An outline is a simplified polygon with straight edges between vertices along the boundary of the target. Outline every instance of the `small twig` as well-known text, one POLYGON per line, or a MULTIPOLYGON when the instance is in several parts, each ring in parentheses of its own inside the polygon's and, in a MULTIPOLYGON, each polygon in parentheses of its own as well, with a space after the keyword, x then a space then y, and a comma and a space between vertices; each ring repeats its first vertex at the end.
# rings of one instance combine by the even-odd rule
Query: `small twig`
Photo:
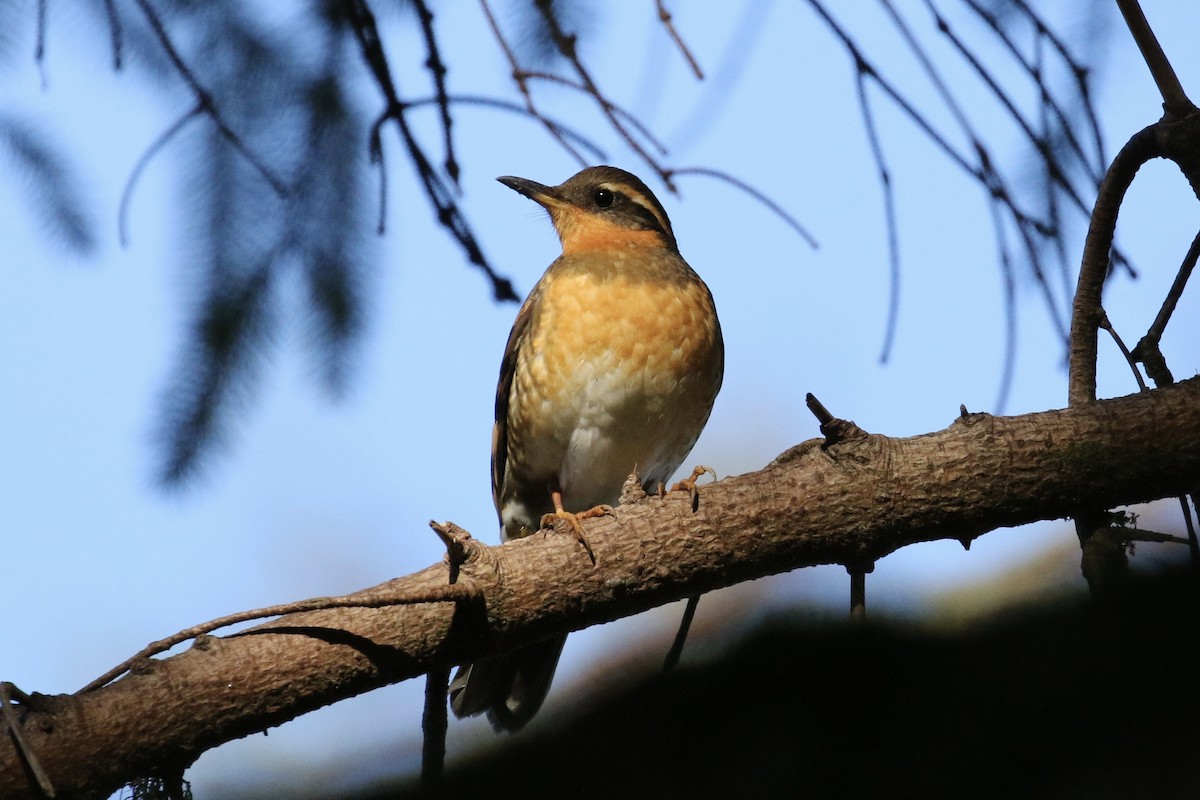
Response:
MULTIPOLYGON (((569 61, 585 88, 587 93, 594 98, 614 129, 624 140, 631 150, 653 169, 657 172, 670 191, 675 191, 669 172, 635 138, 614 110, 614 106, 604 95, 579 57, 576 45, 577 40, 575 35, 566 33, 558 19, 553 3, 549 0, 534 0, 534 5, 544 20, 551 38, 559 51, 569 61)), ((666 151, 660 148, 660 152, 666 151)))
POLYGON ((1160 349, 1161 339, 1181 297, 1185 287, 1200 257, 1200 232, 1195 236, 1157 315, 1146 333, 1133 349, 1133 357, 1145 365, 1148 374, 1158 386, 1166 385, 1174 382, 1160 349))
POLYGON ((109 24, 113 61, 113 71, 121 71, 123 64, 123 31, 119 15, 116 9, 115 0, 104 0, 105 11, 109 24))
POLYGON ((1065 42, 1050 29, 1037 13, 1032 10, 1024 0, 1009 0, 1013 5, 1030 20, 1035 27, 1039 38, 1043 38, 1049 41, 1062 60, 1066 63, 1077 84, 1079 92, 1085 111, 1085 119, 1090 125, 1098 159, 1099 171, 1102 173, 1107 162, 1100 123, 1091 98, 1090 85, 1088 81, 1089 69, 1076 61, 1066 46, 1065 42))
POLYGON ((745 193, 765 206, 804 239, 807 244, 815 250, 819 248, 819 243, 797 220, 777 203, 759 190, 744 181, 719 170, 699 167, 686 167, 684 168, 666 168, 667 175, 671 178, 681 175, 697 175, 715 178, 731 185, 745 193))
POLYGON ((873 159, 876 165, 883 194, 885 223, 887 234, 889 261, 889 292, 888 311, 883 343, 879 359, 881 364, 886 364, 889 358, 897 327, 900 302, 900 259, 894 189, 879 135, 866 91, 865 71, 859 70, 854 74, 860 110, 873 159))
MULTIPOLYGON (((967 6, 987 24, 1013 58, 1019 63, 1026 74, 1038 86, 1041 108, 1052 113, 1063 136, 1093 183, 1098 185, 1102 177, 1104 168, 1103 153, 1099 137, 1096 138, 1096 161, 1093 163, 1075 133, 1069 117, 1060 104, 1047 89, 1043 81, 1043 67, 1041 61, 1042 41, 1050 39, 1049 31, 1039 21, 1035 22, 1038 34, 1035 44, 1038 59, 1031 62, 1023 55, 1012 38, 1003 28, 997 16, 976 0, 965 0, 967 6)), ((1057 50, 1071 72, 1079 78, 1082 86, 1081 95, 1086 97, 1086 70, 1078 65, 1061 45, 1057 50)), ((1094 126, 1097 120, 1090 117, 1089 122, 1094 126)))
POLYGON ((447 702, 450 671, 449 666, 438 665, 430 668, 427 673, 422 724, 423 743, 422 750, 421 784, 426 790, 435 788, 443 780, 448 725, 447 702))
POLYGON ((449 567, 449 584, 457 583, 461 565, 465 563, 469 556, 469 544, 472 538, 468 532, 452 522, 441 523, 431 520, 429 525, 442 541, 447 551, 446 559, 449 567))
POLYGON ((1137 0, 1117 0, 1117 4, 1152 76, 1162 97, 1165 114, 1165 119, 1182 119, 1197 111, 1196 107, 1187 96, 1176 74, 1143 13, 1137 0))
MULTIPOLYGON (((476 95, 450 95, 446 98, 450 104, 476 105, 494 108, 532 118, 543 124, 548 124, 576 145, 588 151, 594 158, 596 163, 604 162, 607 158, 605 151, 598 145, 577 131, 556 120, 531 114, 528 108, 507 100, 476 95)), ((437 102, 435 97, 411 100, 407 102, 408 108, 412 109, 437 102)))
POLYGON ((34 776, 44 796, 48 798, 55 798, 57 792, 25 736, 21 723, 12 707, 13 698, 16 697, 22 705, 29 706, 29 698, 14 685, 8 682, 0 682, 0 715, 7 727, 17 749, 29 770, 34 776))
POLYGON ((697 609, 700 595, 687 598, 685 609, 676 635, 664 661, 663 672, 670 672, 676 667, 679 661, 697 609))
POLYGON ((995 203, 988 204, 996 239, 996 246, 1000 265, 1004 291, 1005 333, 1004 359, 1001 371, 1001 377, 994 412, 1002 413, 1006 405, 1015 372, 1015 366, 1017 347, 1017 302, 1013 262, 1000 207, 995 203))
POLYGON ((196 76, 183 60, 166 31, 162 22, 147 0, 135 0, 171 63, 196 98, 199 107, 212 120, 218 131, 255 169, 268 183, 281 199, 289 194, 285 183, 270 170, 246 145, 225 121, 211 95, 200 83, 196 76))
POLYGON ((1141 392, 1145 392, 1149 390, 1137 366, 1137 361, 1113 327, 1105 311, 1101 307, 1100 312, 1099 328, 1107 332, 1120 350, 1132 372, 1141 392))
MULTIPOLYGON (((661 155, 666 155, 668 150, 665 144, 654 135, 652 131, 631 112, 621 107, 607 97, 596 97, 586 84, 556 74, 539 71, 523 71, 523 77, 527 80, 532 79, 560 85, 591 97, 603 106, 607 112, 619 118, 631 127, 635 132, 646 140, 647 144, 661 155)), ((655 168, 660 169, 656 164, 655 168)))
POLYGON ((583 167, 589 163, 566 139, 558 128, 545 117, 536 106, 528 86, 528 74, 521 67, 512 48, 503 34, 487 0, 480 0, 480 4, 493 35, 509 63, 513 79, 524 100, 527 113, 536 120, 540 121, 547 131, 559 144, 570 155, 583 167))
POLYGON ((805 396, 806 405, 810 411, 814 415, 821 426, 826 425, 834 421, 835 418, 821 402, 810 392, 805 396))
MULTIPOLYGON (((1030 233, 1030 227, 1042 236, 1058 235, 1042 221, 1034 218, 1021 211, 999 172, 994 168, 990 154, 978 132, 948 87, 941 72, 935 65, 890 0, 879 0, 935 89, 942 102, 970 142, 978 164, 972 169, 979 177, 979 181, 988 192, 988 203, 1002 203, 1013 216, 1026 247, 1030 267, 1037 282, 1043 293, 1047 309, 1064 342, 1068 339, 1061 311, 1043 269, 1038 248, 1030 233)), ((931 11, 936 17, 936 9, 926 0, 931 11)), ((1081 200, 1078 207, 1086 214, 1086 209, 1081 200)), ((1015 106, 1011 106, 1010 111, 1015 114, 1015 106)))
POLYGON ((49 85, 45 65, 45 60, 48 14, 48 0, 38 0, 36 24, 36 34, 34 58, 39 73, 41 86, 44 91, 49 85))
POLYGON ((118 239, 121 247, 127 247, 129 243, 128 224, 128 213, 133 191, 142 173, 154 156, 173 138, 181 131, 188 121, 204 113, 204 107, 199 102, 173 123, 150 144, 136 162, 125 184, 120 198, 118 212, 118 239))
POLYGON ((673 24, 672 15, 667 9, 663 0, 656 0, 658 17, 676 46, 687 62, 697 80, 704 80, 704 75, 701 68, 673 24))
POLYGON ((381 128, 387 121, 394 121, 439 222, 457 241, 471 263, 485 273, 492 287, 494 300, 516 302, 520 300, 509 280, 500 275, 491 267, 453 195, 424 152, 410 127, 405 113, 409 106, 400 99, 377 28, 374 15, 366 0, 349 0, 348 11, 352 29, 359 44, 363 58, 385 100, 385 108, 372 126, 368 145, 372 160, 382 164, 381 128))
POLYGON ((460 170, 454 153, 452 131, 453 122, 450 112, 450 106, 446 90, 445 77, 447 70, 441 59, 433 26, 433 14, 424 0, 414 0, 428 55, 425 64, 433 78, 437 105, 439 109, 443 133, 445 153, 444 167, 448 176, 457 186, 460 170))
POLYGON ((98 689, 130 670, 133 665, 182 643, 231 625, 260 619, 304 612, 345 608, 381 608, 399 605, 445 602, 457 602, 473 599, 478 592, 465 582, 435 586, 420 590, 401 593, 320 597, 231 614, 185 629, 163 639, 151 643, 136 654, 83 687, 80 691, 84 693, 98 689))

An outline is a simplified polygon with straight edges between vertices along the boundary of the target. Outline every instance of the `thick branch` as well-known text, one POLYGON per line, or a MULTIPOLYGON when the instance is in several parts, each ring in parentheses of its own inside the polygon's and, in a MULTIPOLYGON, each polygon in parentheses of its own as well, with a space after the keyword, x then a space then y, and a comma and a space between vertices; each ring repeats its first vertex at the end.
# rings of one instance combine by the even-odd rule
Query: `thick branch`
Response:
MULTIPOLYGON (((288 616, 229 638, 203 637, 182 655, 137 664, 131 673, 102 689, 68 696, 33 695, 21 707, 24 737, 61 797, 104 796, 137 775, 186 766, 211 746, 276 725, 315 708, 461 660, 529 643, 555 632, 580 629, 733 583, 810 565, 868 563, 908 544, 945 538, 967 541, 992 529, 1186 493, 1200 485, 1200 378, 1152 392, 1018 417, 964 415, 943 431, 905 439, 861 434, 823 449, 817 440, 796 446, 762 470, 705 486, 697 514, 682 493, 620 506, 615 517, 590 519, 584 527, 598 559, 594 567, 571 535, 535 536, 493 549, 469 541, 459 581, 477 589, 483 601, 313 611, 288 616)), ((9 735, 0 739, 0 797, 40 797, 9 735)), ((447 583, 447 568, 437 565, 366 591, 372 596, 406 596, 447 583)))

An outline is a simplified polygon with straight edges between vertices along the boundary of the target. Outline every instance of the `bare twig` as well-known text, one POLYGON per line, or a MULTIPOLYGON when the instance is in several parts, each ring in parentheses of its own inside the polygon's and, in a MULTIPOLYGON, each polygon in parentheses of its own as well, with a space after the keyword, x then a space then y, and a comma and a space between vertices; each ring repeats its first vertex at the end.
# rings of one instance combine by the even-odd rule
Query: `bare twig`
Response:
POLYGON ((121 22, 114 0, 104 0, 105 10, 109 25, 113 62, 114 71, 121 71, 123 64, 123 31, 121 22))
POLYGON ((450 112, 450 106, 446 90, 445 77, 447 70, 441 59, 436 37, 433 28, 433 16, 425 0, 414 0, 428 55, 425 64, 432 76, 434 82, 436 103, 439 110, 444 140, 445 156, 444 165, 447 175, 457 185, 460 170, 454 153, 452 131, 453 122, 450 112))
POLYGON ((1146 367, 1147 373, 1158 386, 1166 385, 1175 381, 1160 350, 1161 339, 1186 285, 1200 257, 1200 231, 1195 236, 1157 315, 1147 332, 1133 349, 1133 357, 1146 367))
POLYGON ((87 692, 101 688, 130 670, 135 664, 185 642, 235 624, 294 613, 342 608, 380 608, 401 605, 446 602, 457 602, 475 598, 476 590, 468 584, 454 583, 405 594, 391 594, 383 593, 368 595, 319 597, 226 615, 186 629, 151 643, 136 654, 84 686, 80 691, 87 692))
POLYGON ((657 11, 659 19, 676 46, 687 62, 697 80, 704 80, 704 74, 699 64, 674 26, 671 14, 665 5, 664 0, 656 0, 657 11))
POLYGON ((199 102, 174 122, 147 147, 133 167, 122 191, 118 209, 118 235, 120 246, 125 247, 129 244, 128 221, 128 213, 134 189, 142 173, 154 156, 183 129, 187 122, 204 113, 204 107, 199 102))
MULTIPOLYGON (((607 159, 605 151, 596 143, 579 132, 556 120, 531 114, 527 107, 506 100, 477 95, 448 95, 447 100, 453 105, 475 105, 494 108, 532 118, 541 123, 549 125, 579 148, 588 151, 599 163, 607 159)), ((409 100, 407 106, 411 109, 435 103, 436 97, 409 100)))
POLYGON ((1090 85, 1088 81, 1090 70, 1074 59, 1064 41, 1048 27, 1039 15, 1032 10, 1024 0, 1009 0, 1013 5, 1030 20, 1035 27, 1039 37, 1048 40, 1067 66, 1075 79, 1085 111, 1085 121, 1090 125, 1098 159, 1098 170, 1102 172, 1107 161, 1098 117, 1091 99, 1090 85))
POLYGON ((528 74, 521 68, 513 50, 504 36, 487 0, 480 0, 481 7, 494 36, 510 65, 513 79, 525 103, 526 110, 529 115, 543 124, 547 131, 559 144, 567 152, 583 167, 589 163, 567 140, 557 126, 552 125, 536 106, 528 85, 528 74))
POLYGON ((241 154, 269 184, 277 195, 284 198, 289 194, 285 183, 263 162, 249 149, 238 134, 234 132, 225 120, 211 95, 200 83, 194 73, 183 60, 157 14, 147 0, 135 0, 171 63, 194 95, 198 106, 212 121, 223 138, 241 154))
POLYGON ((1138 367, 1134 357, 1112 325, 1105 311, 1101 307, 1100 314, 1099 328, 1107 332, 1121 352, 1132 372, 1140 391, 1144 392, 1149 391, 1138 367))
POLYGON ((1181 119, 1197 111, 1196 107, 1187 96, 1180 82, 1143 13, 1137 0, 1117 0, 1117 4, 1158 88, 1163 100, 1165 119, 1181 119))
POLYGON ((885 326, 884 339, 879 358, 880 363, 886 364, 889 358, 897 327, 900 302, 900 270, 899 233, 896 213, 894 188, 866 90, 866 73, 858 69, 854 75, 860 111, 873 159, 876 165, 883 196, 885 224, 887 234, 889 261, 889 295, 887 320, 885 326))
POLYGON ((668 189, 674 192, 675 188, 670 178, 670 172, 662 166, 656 157, 652 156, 634 136, 623 120, 615 111, 613 105, 599 88, 578 54, 576 36, 565 31, 560 23, 551 0, 534 0, 534 4, 545 22, 550 35, 560 53, 568 60, 584 86, 587 93, 594 98, 614 129, 619 134, 634 153, 638 156, 659 175, 668 189))
POLYGON ((37 9, 34 60, 39 72, 41 85, 44 90, 48 86, 48 80, 45 65, 45 59, 48 16, 48 0, 38 0, 37 9))
MULTIPOLYGON (((1093 184, 1098 185, 1103 175, 1105 163, 1095 115, 1091 112, 1089 103, 1085 103, 1085 116, 1096 132, 1095 151, 1090 156, 1079 140, 1069 117, 1060 104, 1047 88, 1043 76, 1043 66, 1041 62, 1042 42, 1052 40, 1052 35, 1039 19, 1034 21, 1038 34, 1034 45, 1039 58, 1033 61, 1027 59, 993 13, 976 0, 964 0, 967 6, 985 22, 1010 54, 1020 65, 1028 77, 1039 87, 1040 107, 1052 115, 1069 148, 1087 172, 1093 184)), ((1055 49, 1077 79, 1082 99, 1087 99, 1087 70, 1076 63, 1060 41, 1055 49)))
POLYGON ((439 222, 455 238, 471 263, 485 273, 492 287, 494 298, 499 301, 520 301, 510 281, 497 273, 487 260, 464 215, 454 199, 453 194, 435 169, 410 128, 406 116, 408 106, 400 99, 377 28, 374 15, 366 0, 347 0, 347 12, 364 60, 385 100, 385 108, 372 127, 369 139, 369 151, 373 161, 382 164, 381 128, 387 121, 394 121, 439 222))
POLYGON ((745 193, 765 206, 796 232, 812 249, 818 249, 819 245, 816 239, 790 214, 777 203, 763 193, 744 181, 719 170, 699 167, 686 167, 684 168, 666 168, 667 174, 672 178, 682 175, 697 175, 709 177, 725 182, 745 193))
MULTIPOLYGON (((995 169, 989 152, 978 132, 946 85, 940 70, 936 67, 890 0, 879 0, 937 92, 975 151, 979 181, 988 193, 988 203, 1000 202, 1009 210, 1024 244, 1032 273, 1043 293, 1046 307, 1064 343, 1068 337, 1062 313, 1043 268, 1039 249, 1033 238, 1034 233, 1044 236, 1058 235, 1046 223, 1021 211, 1012 192, 1008 188, 1001 174, 995 169)), ((936 15, 936 10, 930 5, 930 11, 936 15)), ((1081 201, 1080 208, 1086 212, 1081 201)))
POLYGON ((676 635, 664 661, 663 672, 670 672, 677 666, 687 639, 700 599, 699 594, 687 598, 685 608, 676 635))
POLYGON ((1011 118, 1018 126, 1039 155, 1043 167, 1054 183, 1058 185, 1080 212, 1086 215, 1088 210, 1083 199, 1070 182, 1060 164, 1059 157, 1051 149, 1049 140, 1037 133, 1023 115, 1010 95, 1001 87, 992 74, 954 31, 931 0, 924 1, 934 19, 936 26, 989 89, 1011 118))
POLYGON ((421 782, 424 789, 433 789, 443 780, 448 725, 447 702, 450 670, 448 666, 440 664, 430 668, 427 674, 422 721, 423 746, 422 751, 421 782))

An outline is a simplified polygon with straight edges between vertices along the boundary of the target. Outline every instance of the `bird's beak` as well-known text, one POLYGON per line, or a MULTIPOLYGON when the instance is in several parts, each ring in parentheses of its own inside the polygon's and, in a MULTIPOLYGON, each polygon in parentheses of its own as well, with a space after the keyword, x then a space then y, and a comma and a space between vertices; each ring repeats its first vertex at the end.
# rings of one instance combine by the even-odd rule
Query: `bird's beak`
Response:
POLYGON ((554 211, 570 204, 557 187, 551 187, 527 179, 511 176, 504 176, 497 178, 499 182, 541 205, 549 211, 554 211))

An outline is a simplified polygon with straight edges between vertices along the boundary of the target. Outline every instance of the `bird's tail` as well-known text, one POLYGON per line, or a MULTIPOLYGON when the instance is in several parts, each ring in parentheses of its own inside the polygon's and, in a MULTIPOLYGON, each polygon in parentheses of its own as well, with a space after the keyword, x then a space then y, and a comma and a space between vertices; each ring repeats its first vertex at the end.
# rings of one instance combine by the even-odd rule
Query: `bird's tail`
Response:
POLYGON ((564 634, 513 652, 460 666, 449 687, 450 706, 456 717, 466 717, 486 712, 495 730, 517 731, 537 713, 548 692, 566 638, 564 634))

